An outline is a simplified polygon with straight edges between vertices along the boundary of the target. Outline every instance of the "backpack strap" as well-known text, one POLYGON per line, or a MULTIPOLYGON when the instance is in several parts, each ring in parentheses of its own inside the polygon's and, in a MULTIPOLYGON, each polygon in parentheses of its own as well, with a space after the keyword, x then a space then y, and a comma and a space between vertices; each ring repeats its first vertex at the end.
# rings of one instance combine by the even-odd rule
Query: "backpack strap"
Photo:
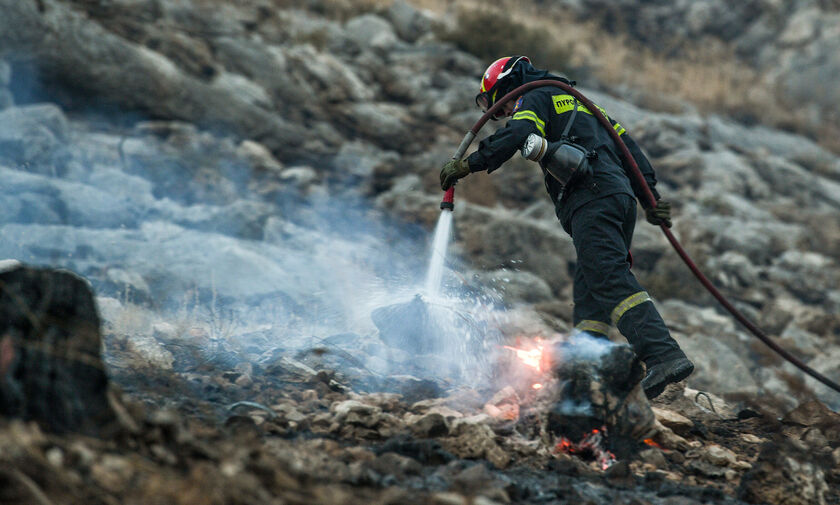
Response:
POLYGON ((568 134, 575 120, 576 116, 578 112, 578 101, 575 97, 574 108, 572 114, 567 123, 561 135, 561 140, 568 140, 568 134))

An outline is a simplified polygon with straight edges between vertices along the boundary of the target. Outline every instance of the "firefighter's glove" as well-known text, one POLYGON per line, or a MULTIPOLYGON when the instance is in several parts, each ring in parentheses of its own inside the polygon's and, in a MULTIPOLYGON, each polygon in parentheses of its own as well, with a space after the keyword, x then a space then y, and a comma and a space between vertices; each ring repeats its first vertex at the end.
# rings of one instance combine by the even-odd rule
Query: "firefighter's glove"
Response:
POLYGON ((659 200, 656 207, 645 209, 646 220, 650 223, 657 226, 663 224, 668 228, 672 227, 671 216, 671 206, 670 202, 659 200))
POLYGON ((445 163, 441 169, 440 176, 441 189, 445 191, 455 184, 457 180, 464 177, 470 173, 469 163, 466 159, 462 160, 457 160, 453 159, 445 163))

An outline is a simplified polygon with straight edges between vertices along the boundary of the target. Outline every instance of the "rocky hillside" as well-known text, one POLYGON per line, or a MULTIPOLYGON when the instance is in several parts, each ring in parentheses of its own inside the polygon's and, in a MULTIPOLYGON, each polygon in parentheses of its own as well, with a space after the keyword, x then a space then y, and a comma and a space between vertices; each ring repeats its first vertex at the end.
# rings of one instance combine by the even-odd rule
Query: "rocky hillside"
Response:
MULTIPOLYGON (((622 34, 641 46, 667 56, 702 53, 712 48, 721 48, 735 56, 744 68, 755 72, 754 81, 728 91, 736 95, 732 101, 751 102, 750 87, 770 89, 777 93, 778 103, 762 111, 753 111, 758 121, 764 116, 786 126, 803 128, 818 136, 836 135, 838 116, 838 89, 828 84, 840 71, 840 59, 837 55, 838 27, 840 23, 840 5, 832 1, 811 0, 788 2, 766 0, 732 3, 719 0, 681 1, 654 1, 624 0, 616 2, 596 0, 587 2, 569 1, 556 2, 554 8, 567 12, 573 12, 578 19, 595 20, 607 35, 622 34)), ((715 72, 709 68, 703 78, 714 88, 715 72)))
MULTIPOLYGON (((370 316, 379 307, 411 300, 421 287, 440 198, 436 174, 478 115, 473 103, 477 80, 487 63, 441 39, 452 19, 404 3, 311 2, 307 7, 263 0, 234 3, 217 0, 174 1, 0 0, 0 82, 1 258, 70 269, 91 282, 103 323, 103 352, 109 376, 155 415, 127 413, 133 433, 116 448, 45 437, 30 425, 3 425, 2 453, 29 455, 8 480, 26 488, 35 474, 68 462, 69 472, 47 492, 52 496, 91 478, 111 500, 126 500, 121 490, 140 463, 112 460, 107 452, 140 448, 166 468, 177 468, 182 450, 196 476, 208 460, 224 478, 262 479, 264 496, 276 496, 307 473, 336 480, 313 499, 310 480, 291 503, 341 503, 359 487, 358 503, 399 502, 387 489, 436 489, 438 503, 467 503, 489 481, 527 483, 531 472, 468 476, 452 484, 468 458, 491 462, 499 469, 532 458, 536 469, 557 466, 534 437, 514 440, 499 405, 533 408, 540 402, 518 390, 516 402, 492 397, 511 383, 494 368, 506 351, 496 344, 562 336, 571 328, 571 272, 575 250, 555 219, 537 168, 517 158, 492 175, 474 174, 457 186, 455 233, 446 279, 453 307, 470 318, 454 349, 418 356, 388 345, 370 316), (258 428, 259 449, 250 455, 206 448, 218 441, 215 423, 180 431, 156 409, 167 406, 217 420, 236 399, 260 401, 283 419, 258 428), (288 450, 333 455, 346 468, 319 474, 320 458, 294 470, 295 455, 270 479, 261 461, 288 450), (411 434, 400 450, 368 447, 402 433, 411 434), (478 396, 468 401, 454 394, 462 386, 478 396), (368 396, 384 389, 403 397, 368 396), (442 437, 445 457, 431 441, 442 437), (426 396, 451 398, 424 405, 426 396)), ((840 380, 840 158, 806 138, 759 125, 747 127, 721 115, 652 112, 581 81, 579 89, 621 122, 648 153, 660 180, 659 191, 676 205, 675 232, 693 257, 735 304, 786 348, 832 379, 840 380)), ((808 503, 836 503, 837 438, 827 427, 832 413, 788 414, 802 404, 840 408, 840 396, 779 359, 718 309, 655 228, 639 221, 634 243, 635 272, 698 369, 656 416, 687 438, 666 440, 666 451, 604 481, 600 476, 508 488, 483 499, 529 502, 544 487, 585 496, 586 482, 599 482, 607 496, 621 487, 624 503, 634 503, 633 486, 644 485, 647 503, 669 503, 655 493, 682 493, 661 483, 678 481, 697 502, 773 501, 755 494, 778 447, 747 448, 775 436, 797 465, 810 450, 823 454, 822 466, 807 469, 808 503)), ((636 9, 621 27, 637 35, 661 19, 679 38, 707 32, 732 43, 761 69, 803 44, 817 52, 833 43, 827 16, 782 16, 765 5, 759 18, 715 16, 712 2, 636 9), (767 49, 759 55, 748 50, 748 40, 767 49), (683 15, 688 8, 692 23, 669 22, 683 15), (769 34, 785 18, 783 36, 769 34)), ((788 56, 784 68, 804 68, 795 84, 818 87, 824 67, 788 56)), ((197 493, 209 481, 175 474, 160 482, 147 467, 149 494, 175 481, 197 493)), ((574 479, 583 469, 561 462, 561 473, 574 479)), ((0 373, 7 367, 0 338, 0 373)), ((808 93, 817 105, 831 97, 808 93)))

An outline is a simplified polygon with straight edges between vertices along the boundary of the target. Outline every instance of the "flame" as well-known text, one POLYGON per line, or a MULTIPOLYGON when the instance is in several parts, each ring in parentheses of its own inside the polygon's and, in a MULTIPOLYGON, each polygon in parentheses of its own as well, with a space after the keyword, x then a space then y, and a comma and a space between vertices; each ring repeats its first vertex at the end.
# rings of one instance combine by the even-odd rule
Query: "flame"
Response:
POLYGON ((531 386, 534 390, 538 390, 542 388, 543 386, 543 385, 539 383, 535 383, 531 386))
POLYGON ((649 438, 648 439, 644 439, 644 441, 643 442, 648 445, 656 448, 663 449, 663 447, 661 445, 649 438))
POLYGON ((574 443, 567 438, 561 437, 560 442, 555 445, 554 453, 562 452, 576 455, 591 454, 598 463, 602 470, 606 470, 616 462, 615 455, 604 447, 605 443, 606 429, 602 427, 602 430, 594 429, 583 437, 578 443, 574 443))
POLYGON ((526 365, 534 369, 538 372, 542 372, 542 368, 541 364, 543 352, 543 342, 539 339, 535 339, 533 348, 528 349, 512 347, 513 346, 502 346, 505 348, 514 351, 519 359, 526 365))

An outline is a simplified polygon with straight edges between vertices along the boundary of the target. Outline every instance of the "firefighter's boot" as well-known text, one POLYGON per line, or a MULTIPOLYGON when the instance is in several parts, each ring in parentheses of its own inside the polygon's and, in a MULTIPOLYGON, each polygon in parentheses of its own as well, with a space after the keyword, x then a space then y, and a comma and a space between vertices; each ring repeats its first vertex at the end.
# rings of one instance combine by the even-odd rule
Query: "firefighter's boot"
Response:
POLYGON ((646 376, 642 381, 642 385, 647 398, 652 399, 661 394, 667 385, 673 383, 678 382, 688 377, 694 371, 694 366, 692 362, 685 357, 680 357, 653 365, 647 372, 646 376))

